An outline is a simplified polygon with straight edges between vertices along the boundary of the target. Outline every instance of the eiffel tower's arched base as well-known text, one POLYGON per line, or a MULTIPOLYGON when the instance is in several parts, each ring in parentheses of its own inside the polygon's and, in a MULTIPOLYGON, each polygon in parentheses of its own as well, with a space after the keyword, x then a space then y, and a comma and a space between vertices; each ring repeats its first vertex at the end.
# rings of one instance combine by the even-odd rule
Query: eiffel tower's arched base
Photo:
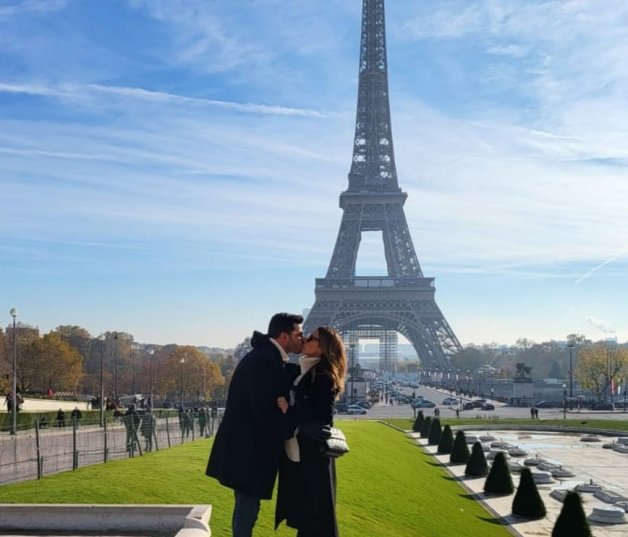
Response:
POLYGON ((315 303, 304 324, 304 330, 307 334, 319 326, 331 326, 341 332, 376 328, 398 332, 412 344, 423 368, 450 368, 450 356, 460 350, 461 346, 433 298, 433 290, 363 289, 317 289, 315 303))

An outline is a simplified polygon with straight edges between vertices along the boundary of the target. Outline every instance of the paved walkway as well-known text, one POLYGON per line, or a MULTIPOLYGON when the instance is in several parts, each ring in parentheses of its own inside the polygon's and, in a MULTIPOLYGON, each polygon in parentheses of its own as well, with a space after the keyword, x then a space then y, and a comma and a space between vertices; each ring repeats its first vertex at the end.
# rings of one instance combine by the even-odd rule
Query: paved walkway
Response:
MULTIPOLYGON (((56 411, 60 408, 65 411, 72 410, 77 407, 81 410, 86 410, 90 408, 90 406, 87 402, 81 401, 67 401, 51 399, 36 399, 26 398, 21 407, 21 411, 26 412, 39 412, 56 411)), ((3 399, 3 402, 0 406, 0 412, 7 412, 6 404, 3 399)))
MULTIPOLYGON (((602 448, 602 444, 618 439, 615 437, 601 437, 601 442, 580 442, 581 435, 545 432, 533 433, 529 432, 519 433, 512 431, 483 431, 473 430, 468 433, 478 436, 486 434, 518 446, 541 457, 559 462, 576 475, 563 485, 588 482, 592 480, 596 483, 628 497, 628 455, 602 448)), ((427 446, 427 439, 420 438, 418 433, 408 432, 412 437, 447 468, 449 472, 460 480, 464 487, 478 495, 478 499, 484 503, 508 523, 514 531, 525 537, 549 536, 562 507, 562 503, 550 496, 551 490, 562 485, 558 481, 550 485, 537 485, 547 510, 547 516, 543 520, 523 521, 511 515, 511 507, 514 494, 500 497, 484 497, 483 489, 485 478, 464 478, 464 465, 449 466, 449 455, 436 455, 436 446, 427 446)), ((616 537, 628 535, 628 524, 612 525, 603 525, 590 522, 594 537, 616 537)), ((588 517, 594 506, 607 505, 586 492, 583 496, 583 506, 588 517)), ((518 474, 512 473, 515 488, 518 484, 518 474)))

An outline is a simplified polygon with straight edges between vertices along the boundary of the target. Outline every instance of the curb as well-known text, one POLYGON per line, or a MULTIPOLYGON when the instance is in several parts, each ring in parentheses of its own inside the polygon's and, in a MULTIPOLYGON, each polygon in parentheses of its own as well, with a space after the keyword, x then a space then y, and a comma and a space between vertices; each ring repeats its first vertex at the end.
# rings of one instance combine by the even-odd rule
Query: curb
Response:
POLYGON ((5 531, 10 530, 24 532, 59 532, 71 534, 81 532, 97 534, 118 532, 125 533, 170 533, 178 537, 210 537, 211 533, 209 525, 212 509, 211 505, 142 505, 138 504, 124 505, 98 504, 0 504, 0 530, 5 531))

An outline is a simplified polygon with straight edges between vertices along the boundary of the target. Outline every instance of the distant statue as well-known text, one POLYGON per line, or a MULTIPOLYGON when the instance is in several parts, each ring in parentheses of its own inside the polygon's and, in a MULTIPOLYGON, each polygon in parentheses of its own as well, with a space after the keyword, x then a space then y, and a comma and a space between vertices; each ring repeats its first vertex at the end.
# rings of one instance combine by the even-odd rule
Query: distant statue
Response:
POLYGON ((514 380, 516 382, 531 382, 531 374, 532 366, 526 366, 524 362, 520 362, 516 364, 516 368, 514 380))

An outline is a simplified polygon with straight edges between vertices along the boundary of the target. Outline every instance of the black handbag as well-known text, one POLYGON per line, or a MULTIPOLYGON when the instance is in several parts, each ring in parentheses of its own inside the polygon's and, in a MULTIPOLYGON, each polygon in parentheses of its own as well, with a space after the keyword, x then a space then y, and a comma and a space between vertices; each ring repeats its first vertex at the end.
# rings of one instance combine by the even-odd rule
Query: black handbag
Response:
POLYGON ((330 428, 331 436, 325 440, 323 442, 322 454, 327 457, 337 458, 349 452, 349 447, 345 435, 339 428, 330 428))

